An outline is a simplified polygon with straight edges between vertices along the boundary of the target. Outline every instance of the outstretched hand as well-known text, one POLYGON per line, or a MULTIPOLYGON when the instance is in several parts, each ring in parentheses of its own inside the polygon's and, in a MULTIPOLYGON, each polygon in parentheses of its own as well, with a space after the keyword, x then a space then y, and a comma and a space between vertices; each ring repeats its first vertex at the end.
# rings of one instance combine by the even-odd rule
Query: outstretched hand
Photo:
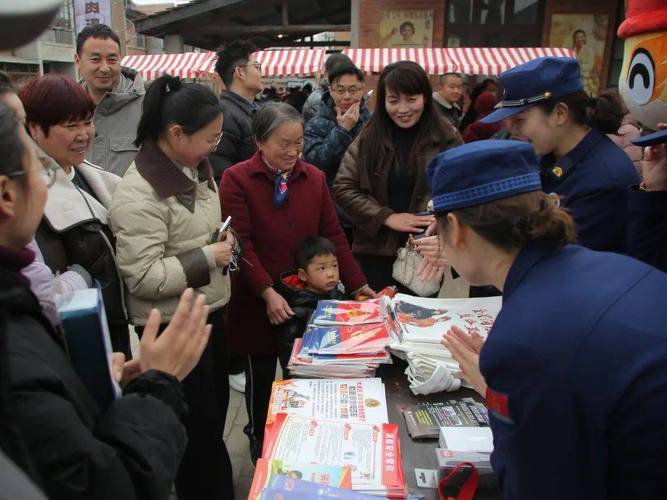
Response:
POLYGON ((170 374, 182 381, 198 363, 202 353, 208 342, 212 326, 206 324, 210 307, 206 303, 206 297, 202 294, 195 298, 193 289, 188 289, 183 292, 176 310, 168 326, 161 335, 157 336, 160 325, 160 312, 156 309, 151 310, 148 320, 145 326, 141 341, 141 350, 140 365, 142 373, 153 368, 170 374))

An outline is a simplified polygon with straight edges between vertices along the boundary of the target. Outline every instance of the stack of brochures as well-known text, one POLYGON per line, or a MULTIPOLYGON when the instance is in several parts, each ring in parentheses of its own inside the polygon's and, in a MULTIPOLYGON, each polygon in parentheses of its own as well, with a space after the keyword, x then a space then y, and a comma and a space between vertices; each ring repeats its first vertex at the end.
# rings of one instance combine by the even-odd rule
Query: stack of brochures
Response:
POLYGON ((399 327, 399 336, 400 342, 391 347, 396 349, 430 352, 434 350, 439 351, 446 351, 441 344, 442 337, 451 327, 456 326, 469 333, 474 332, 485 338, 493 324, 501 306, 501 297, 462 299, 432 299, 417 297, 401 294, 397 294, 391 304, 394 316, 399 327))
POLYGON ((299 498, 338 498, 361 500, 370 495, 404 499, 407 492, 401 462, 400 444, 397 425, 388 423, 387 405, 384 385, 378 377, 357 379, 294 379, 274 382, 269 405, 262 458, 258 460, 249 499, 299 498), (302 496, 291 496, 295 492, 302 496))
POLYGON ((351 489, 351 473, 349 467, 328 466, 305 464, 293 464, 286 466, 279 460, 268 460, 260 458, 257 462, 252 484, 248 497, 249 500, 302 500, 325 499, 333 498, 347 500, 372 500, 376 498, 356 492, 351 489))
POLYGON ((351 490, 360 493, 393 498, 405 498, 407 489, 402 467, 398 425, 394 424, 353 423, 344 421, 317 419, 279 413, 271 425, 267 426, 262 457, 268 460, 280 460, 290 471, 293 464, 305 463, 326 466, 350 467, 351 475, 351 490))
POLYGON ((388 347, 394 340, 391 333, 388 299, 378 299, 364 302, 348 301, 320 301, 302 338, 296 339, 288 366, 291 376, 315 378, 342 377, 356 378, 372 376, 380 364, 392 362, 388 347))
POLYGON ((293 379, 274 381, 266 419, 267 425, 272 424, 277 414, 282 413, 316 419, 336 420, 350 422, 380 424, 388 422, 388 416, 384 382, 378 378, 364 378, 360 379, 293 379))
MULTIPOLYGON (((395 335, 396 341, 391 344, 391 350, 394 354, 407 360, 410 365, 406 374, 412 383, 411 388, 427 381, 438 365, 442 365, 453 374, 458 373, 460 366, 441 342, 445 333, 455 326, 470 334, 475 333, 484 338, 487 336, 501 307, 501 297, 462 299, 433 299, 397 294, 390 305, 392 317, 396 326, 392 331, 395 335)), ((448 390, 456 390, 461 384, 452 384, 448 390)), ((438 387, 439 392, 444 389, 438 387)))

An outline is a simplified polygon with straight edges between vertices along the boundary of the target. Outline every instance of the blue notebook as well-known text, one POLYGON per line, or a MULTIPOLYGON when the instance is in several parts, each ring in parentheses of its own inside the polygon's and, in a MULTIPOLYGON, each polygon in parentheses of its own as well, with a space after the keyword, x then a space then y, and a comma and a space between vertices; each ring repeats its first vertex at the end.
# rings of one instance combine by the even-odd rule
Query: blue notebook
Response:
POLYGON ((93 398, 97 401, 101 411, 105 411, 113 401, 121 395, 121 389, 111 375, 111 345, 104 305, 100 290, 96 288, 75 291, 64 296, 58 310, 64 335, 67 354, 75 370, 93 398))

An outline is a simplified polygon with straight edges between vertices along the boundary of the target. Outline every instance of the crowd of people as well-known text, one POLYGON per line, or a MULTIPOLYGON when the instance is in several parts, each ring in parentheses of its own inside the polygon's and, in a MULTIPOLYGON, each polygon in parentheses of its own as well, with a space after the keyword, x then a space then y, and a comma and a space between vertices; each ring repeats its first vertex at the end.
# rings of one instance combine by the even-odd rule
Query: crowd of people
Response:
POLYGON ((594 99, 585 93, 576 59, 543 57, 515 67, 464 95, 462 74, 443 74, 435 91, 423 67, 406 60, 382 68, 370 108, 364 73, 343 53, 327 57, 321 87, 284 100, 258 96, 262 91, 261 67, 253 44, 237 40, 219 51, 215 69, 226 87, 219 97, 205 86, 163 74, 147 88, 137 71, 121 67, 120 39, 109 27, 96 24, 78 33, 75 59, 82 81, 50 73, 15 90, 8 79, 0 83, 0 386, 0 449, 50 498, 167 498, 173 483, 179 500, 234 497, 232 466, 223 438, 231 380, 245 395, 249 452, 253 462, 260 456, 269 399, 278 361, 284 371, 294 338, 302 335, 307 315, 319 298, 371 298, 388 285, 413 293, 393 277, 397 249, 412 244, 424 257, 418 272, 423 279, 441 279, 446 269, 461 275, 473 288, 503 294, 503 308, 486 343, 455 328, 442 341, 459 362, 463 375, 488 402, 495 441, 493 465, 505 498, 546 498, 568 486, 578 498, 663 497, 667 432, 662 422, 667 396, 667 333, 660 315, 667 304, 667 223, 664 200, 667 189, 667 146, 634 147, 640 127, 612 90, 594 99), (101 287, 113 352, 113 375, 124 391, 108 408, 97 408, 66 356, 57 308, 60 295, 95 285, 101 287), (140 352, 131 352, 131 330, 140 338, 140 352), (576 457, 573 468, 563 457, 576 457))

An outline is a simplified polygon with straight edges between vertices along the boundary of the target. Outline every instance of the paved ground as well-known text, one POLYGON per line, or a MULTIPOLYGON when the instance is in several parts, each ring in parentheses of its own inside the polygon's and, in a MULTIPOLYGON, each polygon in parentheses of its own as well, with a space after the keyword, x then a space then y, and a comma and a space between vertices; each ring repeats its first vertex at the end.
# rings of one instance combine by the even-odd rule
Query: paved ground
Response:
POLYGON ((243 432, 243 428, 248 421, 243 394, 231 389, 230 392, 230 402, 227 414, 224 438, 232 462, 235 491, 235 500, 243 500, 247 498, 254 472, 254 467, 250 459, 248 443, 248 439, 243 432))

